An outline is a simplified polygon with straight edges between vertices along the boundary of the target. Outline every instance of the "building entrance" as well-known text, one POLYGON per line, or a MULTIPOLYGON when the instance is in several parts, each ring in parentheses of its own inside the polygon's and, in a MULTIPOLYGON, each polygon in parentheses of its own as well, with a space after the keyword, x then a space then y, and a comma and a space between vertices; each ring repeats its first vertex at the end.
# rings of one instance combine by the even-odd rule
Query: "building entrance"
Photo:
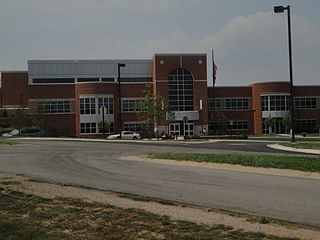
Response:
POLYGON ((177 123, 171 123, 169 126, 170 131, 170 135, 173 135, 174 132, 177 136, 190 136, 194 135, 194 123, 192 122, 182 123, 184 122, 179 122, 177 123))
POLYGON ((171 123, 169 127, 170 129, 170 135, 173 135, 180 136, 180 123, 171 123))
POLYGON ((281 118, 274 118, 274 125, 270 127, 268 127, 265 123, 265 119, 263 119, 263 133, 266 134, 287 134, 289 132, 285 125, 283 123, 283 119, 281 118))

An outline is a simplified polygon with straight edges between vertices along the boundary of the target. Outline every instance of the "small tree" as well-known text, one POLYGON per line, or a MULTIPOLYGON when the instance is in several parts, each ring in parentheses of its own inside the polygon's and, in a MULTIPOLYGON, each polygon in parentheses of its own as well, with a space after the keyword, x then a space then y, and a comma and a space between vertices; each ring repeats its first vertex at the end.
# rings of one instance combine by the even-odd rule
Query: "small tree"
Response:
POLYGON ((21 129, 24 127, 30 126, 32 123, 31 119, 27 117, 27 116, 24 111, 25 110, 19 109, 18 109, 12 119, 12 126, 15 128, 20 130, 21 129))
POLYGON ((284 118, 283 116, 282 123, 287 129, 291 129, 292 128, 291 115, 292 114, 287 114, 284 118))
POLYGON ((0 118, 7 118, 8 117, 8 113, 6 109, 4 108, 0 110, 0 118))
MULTIPOLYGON (((151 129, 155 126, 157 127, 159 123, 166 121, 168 116, 168 120, 172 121, 172 117, 173 115, 170 106, 162 96, 155 94, 153 94, 149 91, 147 91, 143 101, 139 104, 138 109, 137 115, 140 120, 144 122, 147 126, 153 126, 149 129, 148 136, 150 137, 154 135, 154 129, 151 129)), ((156 128, 157 138, 158 136, 159 138, 157 129, 156 128)))
POLYGON ((109 132, 111 124, 111 123, 105 120, 106 121, 100 121, 97 123, 99 131, 99 132, 104 133, 105 133, 109 132))
POLYGON ((273 133, 272 132, 272 127, 275 125, 276 121, 275 119, 270 116, 264 120, 264 124, 269 128, 269 134, 273 133))
POLYGON ((48 120, 48 115, 47 115, 42 111, 39 109, 37 109, 33 114, 32 112, 31 118, 33 125, 34 125, 40 128, 50 134, 51 130, 52 130, 48 120))

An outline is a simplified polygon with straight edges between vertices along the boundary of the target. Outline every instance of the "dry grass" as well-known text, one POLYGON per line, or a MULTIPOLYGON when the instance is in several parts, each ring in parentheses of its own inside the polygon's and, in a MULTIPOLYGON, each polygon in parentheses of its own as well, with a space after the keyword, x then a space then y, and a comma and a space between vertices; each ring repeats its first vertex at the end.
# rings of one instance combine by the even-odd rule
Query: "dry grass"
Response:
POLYGON ((125 240, 142 239, 158 240, 162 239, 183 240, 193 240, 225 239, 236 240, 241 239, 245 240, 254 239, 272 239, 285 240, 290 238, 283 238, 272 236, 268 236, 262 233, 245 232, 228 227, 224 225, 203 225, 185 221, 172 220, 168 217, 159 215, 136 209, 124 209, 108 205, 97 203, 89 203, 77 199, 61 198, 47 199, 13 190, 11 186, 19 184, 16 180, 10 182, 8 178, 7 181, 0 182, 0 239, 22 240, 41 239, 53 240, 60 239, 97 239, 110 240, 121 239, 125 240))

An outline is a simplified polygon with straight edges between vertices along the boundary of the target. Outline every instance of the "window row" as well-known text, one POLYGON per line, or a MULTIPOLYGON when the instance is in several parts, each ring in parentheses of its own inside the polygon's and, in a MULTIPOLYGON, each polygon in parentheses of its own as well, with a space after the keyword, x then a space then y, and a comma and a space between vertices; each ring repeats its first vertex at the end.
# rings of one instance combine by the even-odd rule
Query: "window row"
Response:
POLYGON ((37 106, 40 113, 52 114, 57 113, 70 113, 71 111, 71 105, 70 101, 65 100, 61 101, 55 101, 49 100, 51 101, 42 101, 38 102, 37 106))
POLYGON ((263 96, 261 97, 262 111, 288 111, 290 108, 290 96, 281 95, 278 96, 263 96))
POLYGON ((312 126, 316 125, 316 120, 314 119, 297 119, 296 121, 296 125, 299 126, 312 126))
POLYGON ((114 102, 112 97, 99 98, 95 98, 91 97, 93 98, 80 98, 80 113, 81 115, 94 114, 102 114, 101 109, 102 106, 104 106, 105 112, 105 114, 113 114, 114 112, 114 102))
POLYGON ((122 112, 138 112, 140 108, 141 108, 144 101, 143 99, 122 99, 122 112))
MULTIPOLYGON (((248 110, 249 108, 249 99, 245 98, 240 98, 238 99, 225 99, 224 102, 224 106, 225 110, 248 110)), ((220 110, 221 105, 221 101, 223 101, 224 100, 211 98, 209 99, 208 100, 208 110, 211 111, 220 110)))
POLYGON ((231 120, 227 122, 227 130, 248 130, 249 124, 248 126, 248 121, 246 120, 231 120))
POLYGON ((225 109, 228 110, 242 110, 249 109, 249 99, 241 98, 237 99, 225 99, 225 109))
MULTIPOLYGON (((40 83, 44 84, 49 83, 55 84, 62 83, 74 83, 76 82, 76 78, 33 78, 32 81, 34 83, 40 83)), ((121 78, 121 82, 152 82, 152 78, 150 77, 124 77, 126 78, 121 78)), ((100 82, 100 78, 98 77, 89 77, 85 78, 77 78, 77 82, 100 82)), ((101 81, 104 82, 115 82, 115 78, 111 77, 104 77, 106 78, 101 78, 101 81)))
MULTIPOLYGON (((94 134, 103 133, 103 131, 98 128, 98 124, 95 122, 89 122, 85 123, 80 123, 80 132, 83 134, 94 134)), ((114 123, 110 123, 109 128, 105 133, 113 133, 114 131, 114 123)))
MULTIPOLYGON (((226 124, 226 129, 230 131, 239 130, 248 130, 249 128, 249 124, 247 120, 228 120, 226 124)), ((213 131, 218 130, 222 128, 222 123, 220 122, 209 122, 208 126, 209 128, 209 130, 213 131)))
POLYGON ((144 123, 125 123, 124 126, 124 130, 127 131, 137 132, 141 132, 146 129, 148 129, 152 126, 150 124, 150 126, 144 123))
POLYGON ((295 108, 300 109, 312 109, 316 108, 317 103, 316 98, 300 97, 299 98, 295 98, 295 108))

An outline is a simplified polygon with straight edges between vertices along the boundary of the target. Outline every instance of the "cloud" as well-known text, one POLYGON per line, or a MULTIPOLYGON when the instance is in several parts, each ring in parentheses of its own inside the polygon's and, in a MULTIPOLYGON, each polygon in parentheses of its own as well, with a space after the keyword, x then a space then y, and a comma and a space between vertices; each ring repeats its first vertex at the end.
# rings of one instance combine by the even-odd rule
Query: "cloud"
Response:
MULTIPOLYGON (((288 81, 288 51, 287 28, 286 17, 273 14, 272 12, 258 12, 258 13, 246 16, 239 16, 235 18, 223 27, 219 32, 207 36, 203 38, 197 38, 186 36, 182 31, 177 30, 167 37, 162 39, 148 41, 143 48, 138 50, 139 53, 143 52, 145 56, 160 52, 206 52, 210 55, 211 49, 215 50, 216 65, 218 65, 218 74, 217 85, 244 85, 254 82, 277 81, 288 81)), ((295 84, 319 84, 320 68, 319 69, 320 57, 320 27, 301 17, 293 16, 292 21, 292 34, 293 54, 294 80, 295 84)), ((212 67, 208 66, 209 81, 212 67)))
MULTIPOLYGON (((21 3, 10 18, 15 24, 8 22, 8 14, 5 19, 5 10, 1 10, 3 18, 0 25, 4 32, 0 46, 2 57, 0 64, 1 70, 18 69, 26 65, 26 59, 61 59, 65 58, 104 59, 146 58, 151 59, 155 53, 181 53, 204 52, 211 53, 211 49, 215 49, 215 58, 218 68, 217 85, 245 85, 253 82, 270 81, 288 81, 288 59, 287 20, 285 14, 275 14, 271 12, 259 12, 251 15, 235 17, 218 31, 201 37, 188 35, 177 27, 174 31, 166 33, 162 31, 161 39, 148 34, 148 24, 143 25, 129 24, 130 29, 124 28, 128 26, 124 21, 113 28, 115 17, 101 19, 101 16, 108 16, 108 11, 113 12, 117 9, 132 11, 144 12, 149 16, 150 12, 165 10, 183 3, 189 3, 193 0, 91 0, 92 4, 91 8, 87 10, 87 0, 57 0, 53 1, 43 0, 31 0, 26 3, 21 3), (19 9, 23 9, 23 22, 18 22, 19 9), (104 25, 99 25, 100 21, 111 23, 104 25), (63 15, 73 16, 69 18, 60 17, 63 15), (58 13, 50 16, 49 12, 58 13), (142 30, 142 36, 137 37, 142 30), (25 11, 26 7, 31 11, 25 11), (31 9, 37 9, 33 13, 31 9), (36 14, 41 14, 42 18, 36 14), (88 20, 92 18, 92 23, 88 20), (5 27, 9 23, 9 27, 5 27)), ((320 26, 302 17, 292 15, 292 32, 294 83, 299 84, 319 84, 320 68, 320 26)), ((7 12, 16 5, 17 0, 5 1, 7 12)), ((208 55, 208 79, 211 79, 210 55, 208 55)), ((161 12, 154 15, 159 18, 161 12)))

